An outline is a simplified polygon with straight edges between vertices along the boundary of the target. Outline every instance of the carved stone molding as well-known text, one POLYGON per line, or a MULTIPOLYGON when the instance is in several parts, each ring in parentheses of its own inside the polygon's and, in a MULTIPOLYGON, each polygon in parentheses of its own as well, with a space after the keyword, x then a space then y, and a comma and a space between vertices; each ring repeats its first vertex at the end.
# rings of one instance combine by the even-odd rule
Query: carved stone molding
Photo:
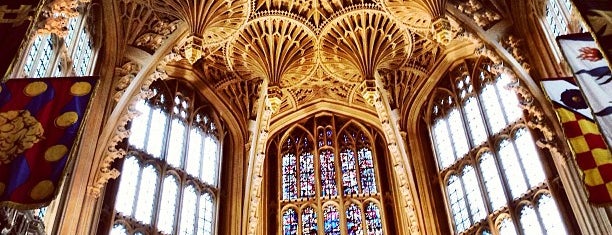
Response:
POLYGON ((255 139, 254 153, 255 157, 251 171, 250 188, 248 192, 247 211, 247 234, 252 235, 257 234, 257 228, 260 217, 258 217, 262 192, 261 186, 263 178, 263 167, 266 154, 266 145, 269 135, 269 125, 273 112, 273 108, 269 98, 267 96, 264 101, 265 102, 265 106, 259 117, 258 124, 252 125, 257 128, 251 132, 255 139))
POLYGON ((43 9, 43 12, 41 18, 41 22, 39 23, 38 32, 40 34, 48 34, 52 33, 57 35, 63 37, 68 34, 68 30, 67 25, 70 18, 75 17, 79 15, 78 8, 81 3, 89 3, 91 0, 52 0, 51 2, 47 3, 43 9))
POLYGON ((160 79, 167 79, 168 76, 164 69, 166 64, 171 61, 182 59, 182 57, 173 52, 162 58, 157 65, 155 71, 144 79, 144 80, 140 85, 140 92, 136 95, 130 98, 129 103, 114 127, 113 128, 114 131, 110 139, 106 145, 102 158, 97 170, 93 183, 88 186, 87 189, 88 194, 94 198, 99 198, 102 189, 110 179, 116 179, 120 173, 117 169, 112 168, 111 165, 116 159, 123 158, 127 153, 122 149, 117 148, 118 144, 126 138, 129 137, 130 131, 126 127, 129 121, 141 114, 136 108, 136 104, 144 99, 148 99, 153 95, 149 87, 153 81, 160 79))
POLYGON ((125 90, 133 80, 136 75, 140 70, 142 66, 133 61, 129 60, 122 65, 115 68, 115 86, 114 84, 115 93, 113 94, 113 98, 117 103, 121 97, 124 93, 125 90))
POLYGON ((526 55, 523 48, 523 40, 519 38, 512 34, 510 34, 505 36, 501 39, 500 44, 514 57, 525 70, 528 74, 531 70, 531 66, 527 61, 526 55))
POLYGON ((491 7, 485 7, 484 0, 451 0, 454 6, 466 15, 472 18, 476 24, 486 30, 493 26, 496 23, 502 20, 501 15, 491 7))
POLYGON ((377 84, 373 83, 369 84, 365 83, 361 87, 365 99, 375 107, 382 125, 382 129, 386 139, 391 158, 391 163, 394 169, 394 173, 401 196, 402 202, 401 206, 408 218, 410 234, 414 235, 421 234, 419 226, 418 217, 410 188, 409 175, 403 160, 407 153, 401 148, 405 142, 397 142, 403 139, 396 137, 401 135, 398 121, 399 117, 396 109, 391 111, 389 106, 382 96, 381 89, 377 84))

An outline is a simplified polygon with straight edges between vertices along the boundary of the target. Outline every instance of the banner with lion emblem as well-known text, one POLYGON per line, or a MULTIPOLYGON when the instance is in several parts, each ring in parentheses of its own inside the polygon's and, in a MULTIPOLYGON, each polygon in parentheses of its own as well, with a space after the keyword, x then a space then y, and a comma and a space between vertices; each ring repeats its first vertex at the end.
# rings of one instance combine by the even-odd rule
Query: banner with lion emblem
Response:
POLYGON ((22 209, 32 209, 47 205, 50 201, 54 199, 61 185, 61 181, 79 135, 82 124, 88 109, 88 105, 97 81, 96 77, 83 77, 81 78, 54 78, 12 79, 0 85, 0 205, 6 205, 22 209))

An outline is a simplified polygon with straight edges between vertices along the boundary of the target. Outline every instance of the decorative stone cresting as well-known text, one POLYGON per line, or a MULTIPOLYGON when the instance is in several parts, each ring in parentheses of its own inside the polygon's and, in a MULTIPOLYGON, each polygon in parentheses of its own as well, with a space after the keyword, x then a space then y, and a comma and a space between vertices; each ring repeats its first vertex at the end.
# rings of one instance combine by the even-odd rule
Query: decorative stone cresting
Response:
POLYGON ((99 198, 102 189, 110 179, 116 179, 120 173, 117 169, 112 168, 111 165, 116 159, 123 158, 127 153, 122 149, 117 148, 118 143, 129 137, 130 131, 126 127, 127 123, 137 116, 141 114, 136 108, 136 104, 142 100, 150 98, 153 94, 149 88, 153 81, 160 79, 166 79, 168 76, 164 69, 165 65, 169 62, 181 59, 183 57, 173 52, 163 58, 158 64, 155 71, 142 82, 139 93, 130 99, 129 103, 114 127, 114 132, 109 140, 92 184, 87 187, 87 191, 89 195, 95 198, 99 198))
POLYGON ((67 35, 68 31, 67 25, 70 18, 75 17, 79 15, 77 8, 81 3, 88 3, 92 0, 53 0, 46 4, 43 11, 41 20, 40 25, 37 32, 40 34, 48 34, 52 33, 57 35, 63 37, 67 35))

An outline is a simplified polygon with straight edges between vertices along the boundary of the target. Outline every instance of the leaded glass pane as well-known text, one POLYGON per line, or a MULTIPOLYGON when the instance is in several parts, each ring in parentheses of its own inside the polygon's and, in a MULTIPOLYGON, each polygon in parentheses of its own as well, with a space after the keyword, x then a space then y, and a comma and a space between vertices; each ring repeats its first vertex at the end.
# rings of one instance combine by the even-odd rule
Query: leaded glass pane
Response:
POLYGON ((283 192, 283 200, 293 200, 297 198, 296 173, 296 156, 291 153, 287 153, 282 158, 282 170, 283 174, 282 178, 283 192))
POLYGON ((340 152, 341 165, 342 175, 342 186, 344 195, 349 195, 358 193, 358 186, 356 169, 355 164, 355 155, 353 149, 345 149, 340 152))
POLYGON ((492 132, 497 133, 503 129, 506 124, 502 109, 498 101, 498 97, 495 91, 495 87, 489 84, 484 86, 481 92, 481 101, 484 105, 484 108, 488 122, 492 132))
POLYGON ((464 106, 464 111, 467 118, 468 125, 470 132, 471 142, 473 146, 477 146, 483 143, 487 139, 487 135, 485 127, 483 123, 482 118, 477 100, 472 96, 465 101, 464 106))
POLYGON ((185 169, 187 173, 195 177, 200 176, 200 169, 202 157, 202 153, 203 141, 202 131, 198 128, 191 128, 189 136, 189 144, 187 160, 185 169))
POLYGON ((309 198, 314 197, 316 192, 315 189, 315 179, 314 160, 314 156, 310 153, 302 153, 300 160, 300 187, 301 197, 309 198))
POLYGON ((366 194, 373 194, 377 193, 377 187, 374 166, 373 159, 371 150, 367 148, 362 148, 358 150, 359 163, 361 182, 362 192, 366 194))
POLYGON ((537 209, 542 219, 542 223, 545 230, 547 234, 551 234, 558 235, 568 234, 563 221, 559 212, 559 208, 558 208, 556 203, 553 199, 549 194, 542 194, 537 201, 537 209))
POLYGON ((209 235, 213 234, 213 228, 212 223, 213 225, 214 206, 213 199, 209 193, 205 193, 200 196, 200 206, 198 214, 199 215, 198 230, 198 235, 209 235))
POLYGON ((513 198, 517 198, 521 196, 521 194, 527 191, 527 187, 521 167, 519 162, 513 145, 506 138, 500 142, 498 147, 499 154, 502 161, 502 164, 506 180, 508 181, 513 198))
POLYGON ((42 44, 42 50, 37 62, 36 73, 35 77, 46 77, 47 69, 48 71, 49 67, 53 54, 53 42, 50 34, 44 37, 42 44))
POLYGON ((321 174, 322 196, 337 196, 338 193, 337 190, 335 178, 334 155, 331 150, 324 150, 320 152, 321 174))
POLYGON ((498 226, 499 234, 502 235, 517 235, 517 233, 514 225, 512 221, 513 220, 508 217, 506 217, 500 222, 498 226))
POLYGON ((73 40, 76 33, 76 28, 78 20, 79 22, 79 17, 72 17, 71 19, 70 17, 67 27, 67 33, 65 37, 64 35, 64 42, 67 49, 70 49, 70 47, 72 44, 72 40, 73 40))
POLYGON ((135 148, 143 150, 145 145, 145 140, 147 135, 148 125, 149 125, 148 120, 149 122, 151 108, 143 101, 136 103, 136 108, 141 114, 134 118, 131 122, 130 132, 129 143, 135 147, 135 148))
POLYGON ((450 128, 452 138, 453 146, 455 150, 456 158, 459 159, 463 157, 469 150, 468 144, 465 131, 463 127, 463 123, 460 112, 456 109, 453 109, 450 113, 448 117, 448 124, 450 128))
POLYGON ((478 182, 477 177, 472 166, 466 166, 463 170, 462 177, 463 185, 466 191, 466 195, 472 219, 474 223, 484 219, 487 214, 478 182))
POLYGON ((509 77, 502 73, 496 82, 497 89, 503 105, 505 113, 508 119, 508 122, 511 123, 521 118, 523 114, 516 93, 509 88, 511 81, 509 77))
POLYGON ((110 233, 110 235, 128 235, 127 230, 125 226, 126 225, 120 224, 119 223, 114 225, 110 233))
POLYGON ((296 235, 298 230, 298 221, 297 214, 295 210, 290 208, 286 210, 283 214, 283 234, 286 235, 296 235))
POLYGON ((151 224, 153 216, 153 211, 157 185, 159 176, 157 168, 152 165, 147 165, 142 171, 142 173, 139 186, 137 204, 134 218, 146 224, 151 224))
POLYGON ((359 235, 363 234, 362 221, 361 209, 356 204, 352 203, 353 204, 350 204, 346 210, 347 222, 347 231, 349 235, 359 235))
POLYGON ((324 233, 327 235, 340 235, 340 218, 339 213, 336 207, 332 205, 328 205, 326 206, 325 206, 323 211, 324 215, 324 233))
POLYGON ((525 169, 526 175, 529 183, 529 187, 534 187, 545 181, 544 171, 535 146, 533 138, 530 133, 526 128, 522 128, 515 132, 515 142, 518 147, 519 154, 520 158, 522 164, 525 169))
POLYGON ((195 229, 197 212, 197 208, 196 206, 198 202, 198 196, 195 187, 192 185, 188 185, 183 191, 182 206, 181 210, 180 233, 182 235, 191 235, 195 234, 195 229))
POLYGON ((317 234, 317 218, 316 211, 311 207, 306 207, 302 212, 302 227, 303 235, 310 235, 317 234))
POLYGON ((202 174, 201 179, 206 183, 210 185, 217 186, 217 175, 219 162, 218 159, 218 143, 213 136, 207 134, 204 138, 204 148, 203 153, 204 157, 202 174))
POLYGON ((502 183, 497 170, 496 163, 493 156, 490 152, 486 152, 481 155, 479 160, 480 168, 482 174, 489 200, 489 204, 492 210, 496 210, 502 207, 506 204, 506 200, 502 186, 502 183))
POLYGON ((446 124, 446 119, 436 119, 435 123, 433 127, 433 136, 435 141, 436 151, 440 168, 440 169, 444 169, 451 165, 455 159, 449 133, 448 128, 446 124))
POLYGON ((136 190, 138 186, 139 174, 140 170, 140 166, 137 159, 133 156, 127 156, 124 161, 122 169, 121 180, 116 200, 115 206, 116 210, 126 216, 131 216, 133 213, 133 208, 136 196, 136 190))
POLYGON ((160 158, 162 153, 162 149, 164 145, 163 143, 165 132, 167 116, 161 109, 153 109, 151 121, 149 127, 148 140, 146 145, 146 149, 148 153, 157 158, 160 158))
POLYGON ((171 234, 174 232, 175 218, 175 212, 178 196, 178 183, 177 178, 173 175, 167 175, 164 179, 161 198, 160 208, 158 221, 157 225, 159 230, 167 234, 171 234))
POLYGON ((24 62, 23 70, 26 76, 26 77, 30 77, 30 74, 34 66, 34 62, 38 54, 43 40, 42 36, 38 35, 34 40, 34 41, 31 46, 25 59, 25 64, 24 62))
MULTIPOLYGON (((167 157, 166 161, 171 165, 177 168, 181 168, 182 157, 184 153, 185 131, 186 127, 184 122, 178 119, 174 118, 171 122, 171 128, 168 149, 167 157)), ((190 144, 190 151, 192 147, 198 147, 190 144)))
POLYGON ((519 218, 523 232, 526 234, 532 234, 536 235, 539 234, 543 234, 540 228, 539 221, 535 211, 531 205, 524 205, 520 210, 519 215, 520 213, 519 218))
POLYGON ((447 190, 451 211, 455 224, 456 232, 462 232, 470 227, 471 223, 469 218, 468 207, 465 200, 464 195, 463 189, 461 185, 460 179, 455 174, 449 177, 447 184, 447 190))
POLYGON ((371 202, 366 205, 365 209, 365 213, 367 229, 367 234, 370 235, 381 235, 383 232, 383 228, 381 215, 379 207, 375 204, 375 203, 371 202))

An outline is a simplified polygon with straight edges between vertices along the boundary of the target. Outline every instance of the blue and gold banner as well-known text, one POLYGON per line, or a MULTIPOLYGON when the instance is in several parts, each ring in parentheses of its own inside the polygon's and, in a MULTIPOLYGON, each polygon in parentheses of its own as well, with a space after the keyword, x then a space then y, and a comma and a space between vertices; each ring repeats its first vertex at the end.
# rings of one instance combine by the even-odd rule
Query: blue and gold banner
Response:
POLYGON ((55 78, 11 79, 1 85, 0 90, 0 205, 6 205, 22 209, 31 209, 47 205, 56 196, 76 141, 78 137, 97 81, 96 77, 82 77, 80 78, 55 78))

